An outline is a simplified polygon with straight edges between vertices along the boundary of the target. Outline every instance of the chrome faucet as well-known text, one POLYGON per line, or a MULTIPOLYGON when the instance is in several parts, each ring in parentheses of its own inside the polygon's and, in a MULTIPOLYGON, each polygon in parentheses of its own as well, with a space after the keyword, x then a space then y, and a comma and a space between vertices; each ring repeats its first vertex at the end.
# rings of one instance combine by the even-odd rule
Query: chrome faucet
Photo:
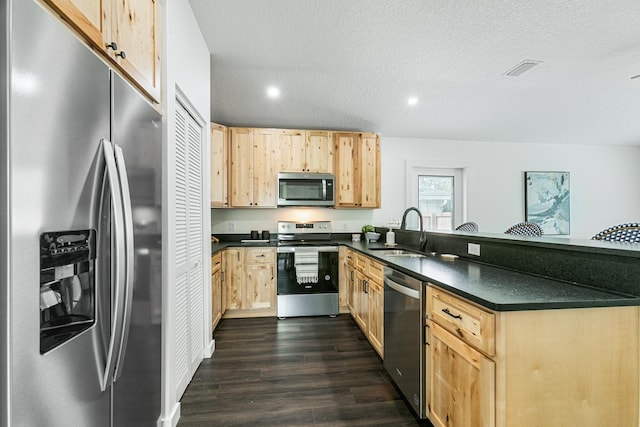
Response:
POLYGON ((426 246, 426 236, 424 232, 423 218, 422 214, 418 208, 414 207, 410 207, 405 210, 403 214, 402 221, 400 226, 400 230, 406 230, 406 219, 409 212, 414 211, 418 214, 420 231, 419 246, 419 251, 424 251, 426 246))

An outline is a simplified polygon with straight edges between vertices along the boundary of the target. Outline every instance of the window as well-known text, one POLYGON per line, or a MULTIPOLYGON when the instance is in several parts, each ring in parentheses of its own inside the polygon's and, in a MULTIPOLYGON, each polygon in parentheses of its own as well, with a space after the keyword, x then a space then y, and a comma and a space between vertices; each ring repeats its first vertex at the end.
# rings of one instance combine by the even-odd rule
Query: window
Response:
POLYGON ((412 205, 418 207, 423 216, 425 229, 436 230, 452 230, 459 224, 463 222, 463 187, 463 169, 447 169, 416 167, 412 168, 412 194, 411 199, 412 205))

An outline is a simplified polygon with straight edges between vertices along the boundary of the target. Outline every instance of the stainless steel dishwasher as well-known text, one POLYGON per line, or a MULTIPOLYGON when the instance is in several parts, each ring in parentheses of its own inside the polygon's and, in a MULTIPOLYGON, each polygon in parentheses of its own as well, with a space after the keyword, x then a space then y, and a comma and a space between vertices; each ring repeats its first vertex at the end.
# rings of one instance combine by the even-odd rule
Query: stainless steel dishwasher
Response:
POLYGON ((399 271, 385 267, 384 292, 384 366, 401 392, 420 418, 426 418, 425 389, 426 391, 424 338, 422 297, 424 283, 399 271))

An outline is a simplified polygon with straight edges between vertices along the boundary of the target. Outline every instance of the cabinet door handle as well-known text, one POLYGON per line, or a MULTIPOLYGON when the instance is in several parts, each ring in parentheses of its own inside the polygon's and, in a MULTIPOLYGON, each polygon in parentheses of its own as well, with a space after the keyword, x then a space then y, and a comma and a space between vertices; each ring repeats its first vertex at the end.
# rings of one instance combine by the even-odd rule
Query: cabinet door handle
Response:
POLYGON ((446 309, 442 309, 442 313, 443 312, 448 315, 452 317, 452 318, 461 319, 462 319, 462 316, 458 314, 459 315, 455 315, 450 312, 448 308, 444 308, 446 309))
POLYGON ((257 255, 257 257, 261 257, 264 258, 265 256, 265 254, 259 254, 261 255, 257 255))
MULTIPOLYGON (((115 51, 119 50, 118 49, 117 43, 114 41, 113 41, 110 43, 105 44, 105 46, 107 49, 111 49, 115 51)), ((126 59, 126 54, 124 51, 120 51, 115 54, 116 57, 121 57, 122 59, 126 59)))
POLYGON ((430 344, 429 339, 430 331, 430 327, 427 325, 425 325, 424 330, 424 344, 429 346, 430 344))

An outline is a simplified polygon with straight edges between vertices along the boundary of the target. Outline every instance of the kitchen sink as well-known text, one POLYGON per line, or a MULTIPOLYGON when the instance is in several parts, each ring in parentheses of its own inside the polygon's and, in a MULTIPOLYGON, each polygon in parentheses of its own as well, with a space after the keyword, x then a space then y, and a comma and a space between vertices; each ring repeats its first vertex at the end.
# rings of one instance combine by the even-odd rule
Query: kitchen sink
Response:
POLYGON ((420 253, 409 251, 402 249, 372 249, 378 254, 383 256, 394 257, 400 257, 419 258, 426 257, 427 255, 420 253))

